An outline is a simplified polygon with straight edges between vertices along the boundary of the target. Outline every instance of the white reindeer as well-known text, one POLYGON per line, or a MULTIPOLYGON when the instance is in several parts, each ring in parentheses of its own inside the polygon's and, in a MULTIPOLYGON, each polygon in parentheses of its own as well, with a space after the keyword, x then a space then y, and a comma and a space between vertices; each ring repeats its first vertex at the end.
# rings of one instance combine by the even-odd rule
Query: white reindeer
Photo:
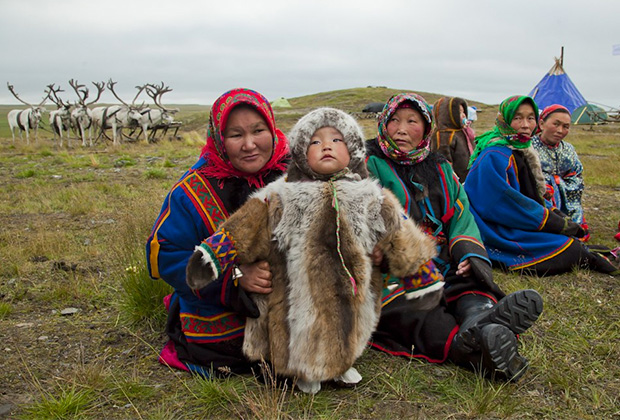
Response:
POLYGON ((67 141, 67 146, 71 148, 69 131, 70 129, 70 120, 71 112, 70 110, 71 104, 63 102, 61 98, 58 96, 58 92, 63 92, 59 86, 56 90, 53 83, 48 86, 48 98, 57 106, 57 110, 50 111, 49 118, 50 126, 54 135, 54 142, 58 136, 60 140, 59 144, 62 149, 63 143, 63 134, 66 133, 67 141))
POLYGON ((95 99, 87 103, 86 101, 89 95, 89 91, 85 85, 81 85, 72 78, 69 83, 76 93, 78 97, 78 101, 76 104, 76 108, 72 111, 71 116, 72 126, 77 130, 79 130, 79 134, 82 140, 82 146, 86 147, 86 130, 88 130, 88 134, 90 146, 91 148, 93 145, 92 132, 93 121, 92 112, 89 108, 89 106, 97 102, 105 88, 104 82, 99 83, 95 82, 92 82, 97 89, 97 95, 95 99))
POLYGON ((38 142, 38 127, 43 113, 47 111, 43 106, 48 98, 49 94, 45 96, 41 102, 36 106, 23 101, 14 90, 14 86, 7 82, 7 86, 9 90, 18 101, 19 101, 30 108, 22 110, 16 109, 9 112, 7 117, 9 126, 12 134, 13 144, 15 141, 14 129, 19 129, 20 140, 22 140, 22 131, 26 132, 27 143, 29 146, 29 130, 34 130, 35 142, 38 142))
POLYGON ((142 90, 139 91, 130 105, 124 102, 114 91, 114 85, 117 83, 110 80, 107 84, 108 88, 112 93, 123 105, 115 105, 107 107, 97 107, 92 110, 93 123, 101 129, 98 138, 105 134, 106 129, 111 128, 113 132, 113 145, 119 145, 122 135, 122 128, 135 127, 141 116, 139 111, 141 107, 136 107, 135 102, 142 90))

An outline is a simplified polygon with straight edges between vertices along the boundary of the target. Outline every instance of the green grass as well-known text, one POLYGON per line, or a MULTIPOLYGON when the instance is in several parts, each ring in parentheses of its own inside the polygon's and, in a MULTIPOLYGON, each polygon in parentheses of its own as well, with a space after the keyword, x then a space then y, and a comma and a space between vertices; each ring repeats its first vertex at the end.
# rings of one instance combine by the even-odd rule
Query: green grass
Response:
MULTIPOLYGON (((0 380, 3 385, 0 402, 11 406, 10 418, 161 419, 194 418, 323 419, 532 418, 593 419, 618 417, 619 398, 620 320, 616 278, 582 270, 546 278, 531 277, 495 272, 497 282, 507 291, 533 287, 543 295, 546 307, 539 321, 520 338, 520 352, 530 360, 530 369, 518 384, 496 384, 458 367, 395 358, 369 349, 355 365, 365 379, 354 389, 338 389, 327 386, 314 397, 263 383, 248 374, 221 379, 205 379, 159 365, 157 355, 167 338, 163 332, 166 313, 161 300, 171 289, 162 282, 149 279, 145 261, 145 243, 167 191, 187 168, 193 165, 204 142, 208 107, 181 105, 184 124, 177 140, 164 140, 154 144, 126 143, 119 147, 100 142, 93 148, 60 149, 44 136, 39 143, 27 146, 6 136, 6 114, 0 109, 0 323, 3 339, 0 380), (68 316, 60 315, 61 309, 76 306, 80 312, 68 316)), ((573 127, 568 140, 574 144, 584 163, 586 216, 592 231, 592 242, 616 247, 613 237, 620 217, 620 174, 617 169, 620 147, 620 126, 573 127)), ((291 98, 292 109, 276 110, 276 119, 285 133, 307 109, 327 105, 355 112, 368 102, 385 100, 397 90, 382 88, 362 88, 291 98)), ((482 111, 474 127, 479 134, 492 125, 497 107, 480 104, 482 111)), ((368 138, 376 131, 376 120, 362 120, 368 138)), ((430 101, 436 96, 422 93, 430 101)))

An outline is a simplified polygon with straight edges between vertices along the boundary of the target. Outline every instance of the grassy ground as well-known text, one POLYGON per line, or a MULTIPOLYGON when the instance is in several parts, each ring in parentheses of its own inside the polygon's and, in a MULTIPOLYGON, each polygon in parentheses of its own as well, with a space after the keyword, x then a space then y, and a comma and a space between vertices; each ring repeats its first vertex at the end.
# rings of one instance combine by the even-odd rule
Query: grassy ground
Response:
MULTIPOLYGON (((529 287, 539 290, 545 299, 545 311, 537 324, 520 338, 521 352, 529 358, 532 367, 518 384, 493 383, 456 367, 394 358, 369 350, 356 364, 365 379, 354 390, 326 389, 314 397, 258 384, 252 377, 210 381, 173 371, 157 363, 157 354, 166 339, 161 332, 165 315, 159 299, 169 291, 162 283, 149 280, 145 270, 143 246, 165 195, 177 178, 195 161, 205 135, 207 107, 184 108, 180 117, 185 123, 178 140, 163 140, 155 144, 127 143, 114 149, 108 141, 91 148, 57 149, 47 132, 37 145, 13 144, 6 129, 6 113, 0 108, 0 326, 0 418, 106 418, 115 419, 244 418, 279 419, 297 418, 356 419, 451 418, 574 418, 585 419, 620 418, 620 329, 617 278, 583 270, 547 278, 524 277, 497 272, 497 282, 508 291, 529 287), (63 315, 71 307, 76 313, 63 315)), ((568 139, 576 146, 586 169, 585 208, 593 234, 592 242, 614 247, 613 237, 620 215, 620 126, 574 127, 568 139)), ((305 110, 325 104, 356 112, 369 101, 385 101, 393 91, 379 87, 324 93, 290 100, 294 108, 276 112, 281 127, 285 133, 305 110)), ((482 111, 475 126, 478 133, 491 126, 496 108, 481 104, 482 111)), ((367 137, 374 135, 374 119, 363 119, 367 137)))

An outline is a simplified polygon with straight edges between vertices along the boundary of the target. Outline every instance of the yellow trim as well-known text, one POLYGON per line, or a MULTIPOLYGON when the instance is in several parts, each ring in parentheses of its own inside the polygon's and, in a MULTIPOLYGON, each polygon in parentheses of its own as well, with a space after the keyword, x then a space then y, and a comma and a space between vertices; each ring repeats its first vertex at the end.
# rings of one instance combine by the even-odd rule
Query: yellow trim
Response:
POLYGON ((546 208, 544 208, 544 213, 545 213, 542 221, 538 230, 540 231, 546 224, 546 223, 548 219, 550 211, 546 208))
POLYGON ((201 316, 184 312, 181 312, 179 316, 181 317, 179 318, 189 318, 196 319, 204 321, 215 321, 228 316, 231 315, 236 315, 236 313, 232 312, 226 312, 222 313, 212 316, 201 316))
POLYGON ((160 248, 158 237, 158 231, 159 229, 170 214, 170 199, 174 190, 180 185, 180 181, 172 188, 168 195, 168 206, 163 217, 160 219, 158 224, 154 231, 152 240, 150 243, 150 254, 149 265, 150 263, 152 277, 156 279, 161 279, 160 274, 158 268, 158 256, 160 248))
MULTIPOLYGON (((204 215, 205 215, 211 226, 211 231, 217 230, 218 226, 216 226, 214 222, 211 218, 209 213, 204 206, 204 204, 200 198, 196 194, 189 184, 186 182, 187 178, 182 181, 182 183, 187 186, 187 190, 199 205, 204 215)), ((214 203, 218 208, 219 212, 222 213, 220 208, 217 203, 213 198, 214 203)), ((200 178, 200 182, 204 185, 205 183, 200 178)), ((208 190, 208 188, 204 187, 208 190)))
POLYGON ((546 261, 560 254, 570 246, 574 241, 575 240, 571 239, 565 245, 565 246, 559 249, 554 253, 546 257, 531 262, 516 266, 510 268, 511 271, 513 271, 532 266, 533 265, 546 261))
POLYGON ((185 335, 189 337, 212 337, 228 335, 242 330, 246 327, 245 326, 241 326, 234 329, 228 330, 224 332, 210 334, 206 333, 193 333, 185 331, 184 330, 184 335, 185 335))

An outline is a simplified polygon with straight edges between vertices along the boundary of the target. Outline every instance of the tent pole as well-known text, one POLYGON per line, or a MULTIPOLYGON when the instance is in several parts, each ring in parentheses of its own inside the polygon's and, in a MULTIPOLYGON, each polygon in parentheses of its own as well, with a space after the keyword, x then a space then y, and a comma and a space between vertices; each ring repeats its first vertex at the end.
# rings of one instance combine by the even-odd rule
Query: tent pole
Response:
POLYGON ((564 52, 564 48, 563 45, 561 48, 561 52, 560 63, 563 68, 563 60, 564 52))

